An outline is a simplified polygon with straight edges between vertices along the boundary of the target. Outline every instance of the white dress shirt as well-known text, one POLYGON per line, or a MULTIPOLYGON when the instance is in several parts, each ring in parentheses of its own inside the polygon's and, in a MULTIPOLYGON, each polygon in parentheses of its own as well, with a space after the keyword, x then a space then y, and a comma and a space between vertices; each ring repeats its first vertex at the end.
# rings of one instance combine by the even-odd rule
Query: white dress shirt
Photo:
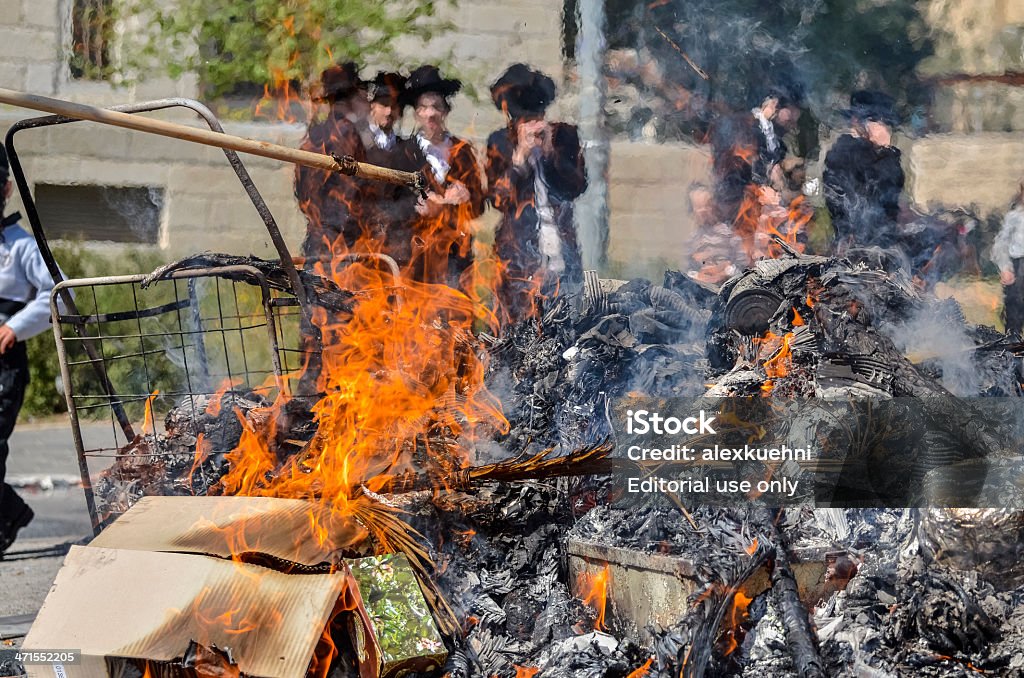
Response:
POLYGON ((54 283, 33 236, 16 223, 5 228, 0 234, 0 298, 26 303, 25 307, 7 320, 6 324, 15 334, 20 342, 41 333, 50 327, 50 312, 49 299, 54 283))

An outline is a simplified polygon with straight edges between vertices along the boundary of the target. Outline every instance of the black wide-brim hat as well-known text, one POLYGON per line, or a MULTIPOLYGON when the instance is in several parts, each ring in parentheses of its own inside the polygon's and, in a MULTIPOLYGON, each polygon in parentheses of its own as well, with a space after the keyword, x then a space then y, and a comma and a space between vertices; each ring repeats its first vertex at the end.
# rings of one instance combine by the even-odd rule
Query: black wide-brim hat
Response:
POLYGON ((368 101, 373 102, 404 105, 403 93, 405 89, 407 78, 399 73, 380 71, 372 80, 367 82, 368 94, 368 101))
POLYGON ((414 105, 420 96, 427 93, 437 93, 447 100, 461 89, 461 80, 444 78, 437 67, 433 65, 423 65, 412 71, 405 84, 404 93, 404 103, 414 105))
POLYGON ((554 82, 549 76, 522 63, 518 63, 509 67, 490 88, 492 99, 496 107, 514 119, 542 116, 556 97, 556 87, 554 82))
POLYGON ((850 107, 842 112, 845 117, 861 120, 882 122, 890 126, 895 126, 901 121, 893 97, 879 91, 869 90, 860 90, 852 93, 850 99, 850 107))
POLYGON ((323 71, 320 78, 319 90, 314 94, 314 98, 323 101, 334 101, 347 98, 366 88, 366 82, 359 77, 359 66, 353 62, 332 65, 323 71))

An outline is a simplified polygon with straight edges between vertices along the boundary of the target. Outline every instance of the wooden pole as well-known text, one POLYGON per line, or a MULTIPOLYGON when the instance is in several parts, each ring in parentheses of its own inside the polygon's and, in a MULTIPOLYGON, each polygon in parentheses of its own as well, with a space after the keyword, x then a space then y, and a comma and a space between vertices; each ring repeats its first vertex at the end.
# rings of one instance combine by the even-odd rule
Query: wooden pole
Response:
POLYGON ((41 111, 74 119, 90 121, 227 149, 319 169, 395 184, 405 185, 420 191, 425 185, 423 177, 419 172, 405 172, 358 162, 347 156, 342 158, 286 147, 268 142, 245 138, 175 123, 22 92, 0 88, 0 103, 41 111))

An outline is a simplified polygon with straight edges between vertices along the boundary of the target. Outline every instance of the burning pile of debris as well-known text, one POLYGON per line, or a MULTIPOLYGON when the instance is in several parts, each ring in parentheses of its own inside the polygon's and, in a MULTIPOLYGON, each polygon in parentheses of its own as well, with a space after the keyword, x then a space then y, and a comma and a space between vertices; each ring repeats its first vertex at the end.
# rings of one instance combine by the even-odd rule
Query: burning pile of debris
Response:
MULTIPOLYGON (((967 396, 1019 396, 1020 345, 1010 337, 966 323, 954 302, 931 299, 899 275, 840 260, 793 253, 761 262, 716 291, 669 272, 664 283, 604 281, 589 273, 581 296, 557 298, 537 317, 495 336, 475 337, 459 323, 472 317, 459 298, 410 285, 398 310, 377 273, 355 268, 353 289, 379 289, 328 332, 321 384, 328 394, 310 411, 231 386, 209 399, 182 402, 166 416, 162 434, 149 422, 94 488, 107 511, 120 514, 144 494, 298 496, 317 505, 312 532, 327 537, 324 510, 361 534, 302 565, 356 572, 353 558, 404 550, 446 640, 440 654, 429 629, 388 617, 393 640, 438 666, 415 675, 480 676, 961 676, 984 671, 1007 675, 1024 670, 1024 588, 1019 566, 1020 513, 946 510, 766 508, 756 500, 720 507, 624 494, 614 480, 621 467, 600 442, 613 435, 612 400, 631 395, 698 398, 716 403, 741 397, 792 409, 770 421, 790 424, 761 436, 811 435, 836 438, 841 428, 807 404, 919 400, 917 409, 894 407, 885 417, 913 417, 894 440, 907 449, 905 482, 896 489, 873 487, 872 505, 906 505, 908 487, 932 488, 923 500, 950 499, 949 471, 1013 462, 1010 441, 1019 434, 1012 401, 987 409, 967 396), (384 388, 410 416, 364 409, 384 388), (388 336, 402 360, 391 362, 353 328, 375 337, 388 336), (936 326, 959 342, 953 352, 925 344, 936 326), (432 387, 427 395, 409 394, 398 366, 432 387), (443 360, 479 381, 435 374, 443 360), (500 394, 504 420, 487 394, 500 394), (147 464, 151 449, 172 454, 147 464)), ((360 650, 368 637, 328 623, 336 649, 325 676, 368 676, 383 666, 360 650)))

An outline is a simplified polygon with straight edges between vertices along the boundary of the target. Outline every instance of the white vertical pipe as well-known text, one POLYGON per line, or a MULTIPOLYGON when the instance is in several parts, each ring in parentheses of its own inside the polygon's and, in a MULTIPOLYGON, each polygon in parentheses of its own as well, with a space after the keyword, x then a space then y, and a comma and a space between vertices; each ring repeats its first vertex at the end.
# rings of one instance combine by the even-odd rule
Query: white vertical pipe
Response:
POLYGON ((605 81, 603 70, 606 49, 604 0, 579 0, 579 25, 576 53, 580 86, 579 99, 579 127, 588 176, 588 190, 577 202, 575 214, 584 268, 601 270, 606 263, 609 233, 608 204, 609 141, 604 123, 605 81))

